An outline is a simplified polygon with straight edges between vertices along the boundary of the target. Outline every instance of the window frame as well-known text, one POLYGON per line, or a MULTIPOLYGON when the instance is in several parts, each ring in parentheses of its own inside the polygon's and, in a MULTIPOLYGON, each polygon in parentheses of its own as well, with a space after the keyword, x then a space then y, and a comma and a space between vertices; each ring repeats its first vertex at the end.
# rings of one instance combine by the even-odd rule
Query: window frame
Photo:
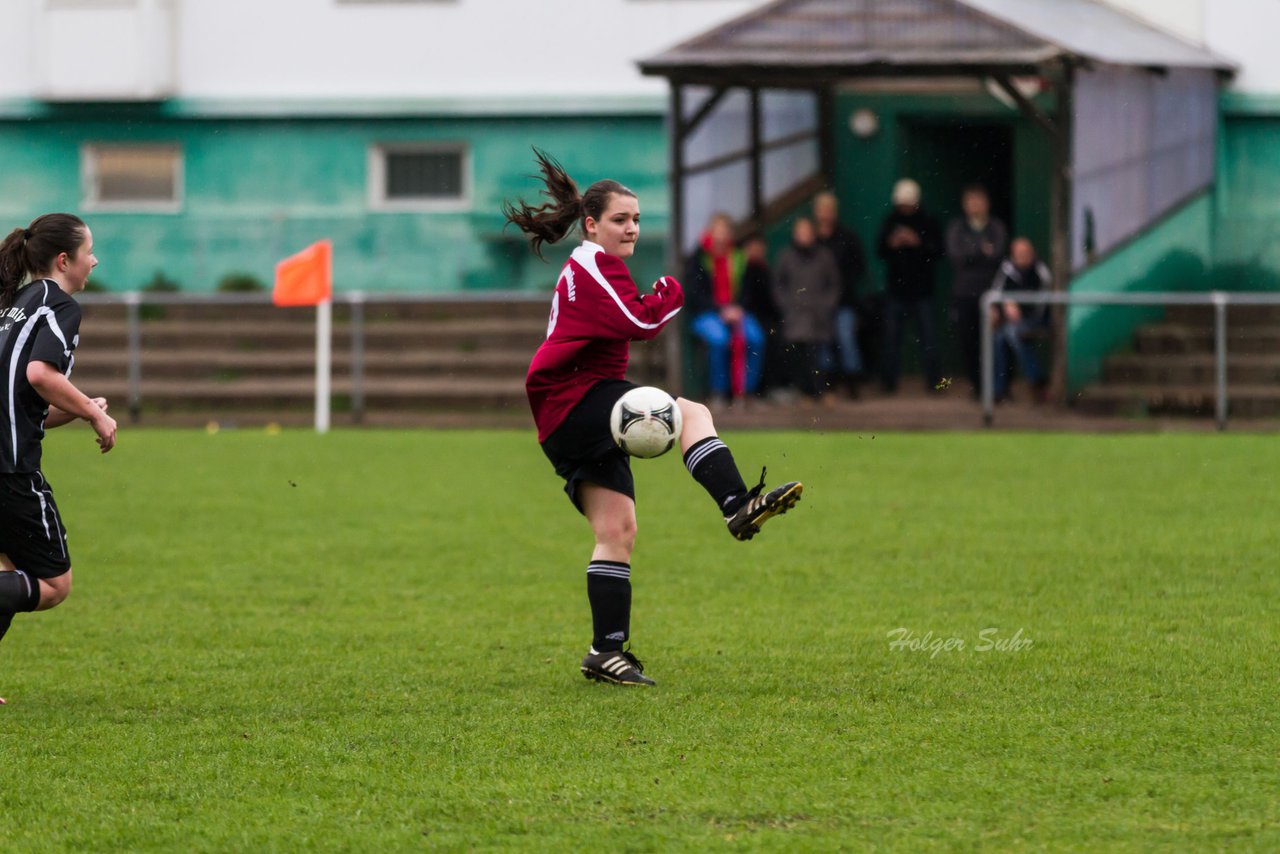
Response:
POLYGON ((455 141, 409 141, 375 142, 368 147, 368 202, 370 210, 377 212, 402 213, 407 212, 430 213, 467 212, 473 208, 473 155, 469 142, 455 141), (432 154, 437 153, 460 154, 461 190, 459 196, 434 198, 424 197, 400 199, 387 197, 387 155, 392 154, 432 154))
POLYGON ((177 214, 182 211, 185 200, 185 151, 181 143, 161 141, 92 141, 82 143, 80 147, 81 189, 81 206, 85 211, 96 212, 177 214), (103 200, 100 196, 99 171, 98 166, 100 153, 105 150, 122 150, 143 149, 170 151, 174 154, 174 196, 172 200, 103 200))

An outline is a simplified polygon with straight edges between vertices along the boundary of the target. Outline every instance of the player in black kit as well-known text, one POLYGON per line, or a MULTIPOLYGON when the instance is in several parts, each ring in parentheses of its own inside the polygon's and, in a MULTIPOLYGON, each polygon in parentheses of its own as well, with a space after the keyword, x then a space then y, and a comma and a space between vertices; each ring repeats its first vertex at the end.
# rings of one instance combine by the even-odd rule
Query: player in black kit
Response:
POLYGON ((55 213, 37 217, 28 227, 13 229, 0 244, 0 573, 0 639, 6 633, 16 612, 46 610, 60 604, 71 591, 72 575, 64 528, 50 487, 40 471, 41 445, 45 430, 82 418, 91 424, 103 454, 115 445, 117 424, 107 413, 106 399, 86 397, 70 381, 81 316, 80 307, 70 295, 82 291, 95 265, 91 232, 82 220, 70 214, 55 213))

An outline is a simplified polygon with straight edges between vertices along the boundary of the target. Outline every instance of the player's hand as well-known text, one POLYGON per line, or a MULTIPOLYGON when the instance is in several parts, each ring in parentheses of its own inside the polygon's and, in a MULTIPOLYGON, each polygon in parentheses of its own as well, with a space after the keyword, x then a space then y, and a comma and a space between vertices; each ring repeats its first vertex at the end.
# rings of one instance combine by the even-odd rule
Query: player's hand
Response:
MULTIPOLYGON (((654 282, 652 288, 652 294, 662 299, 666 299, 666 294, 670 289, 675 280, 668 276, 664 276, 654 282)), ((678 283, 675 284, 678 288, 678 283)))
POLYGON ((117 422, 103 410, 91 421, 91 425, 98 437, 97 441, 102 453, 108 453, 116 444, 117 422))
POLYGON ((92 403, 104 412, 108 411, 108 400, 104 397, 96 397, 90 399, 92 403))

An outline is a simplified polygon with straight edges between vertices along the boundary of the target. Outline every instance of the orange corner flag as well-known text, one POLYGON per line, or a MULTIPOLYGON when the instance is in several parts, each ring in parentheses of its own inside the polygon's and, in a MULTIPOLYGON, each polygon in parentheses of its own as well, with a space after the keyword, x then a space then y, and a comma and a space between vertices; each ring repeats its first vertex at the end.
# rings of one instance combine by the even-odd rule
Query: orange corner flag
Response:
POLYGON ((332 300, 332 246, 330 240, 322 240, 277 264, 273 298, 273 303, 278 306, 296 306, 317 305, 332 300))

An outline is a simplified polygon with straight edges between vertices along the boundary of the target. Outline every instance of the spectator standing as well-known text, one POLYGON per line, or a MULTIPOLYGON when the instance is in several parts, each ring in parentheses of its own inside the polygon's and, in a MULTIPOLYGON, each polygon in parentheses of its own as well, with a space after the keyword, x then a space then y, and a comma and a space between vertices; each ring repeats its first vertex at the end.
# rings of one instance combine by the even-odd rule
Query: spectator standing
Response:
POLYGON ((747 264, 745 254, 734 246, 734 224, 726 214, 714 214, 702 239, 701 249, 690 258, 685 279, 692 334, 707 346, 710 403, 719 406, 753 392, 757 387, 763 362, 764 333, 756 319, 741 306, 742 283, 747 264))
POLYGON ((856 234, 838 221, 838 199, 832 192, 823 192, 815 197, 813 205, 814 222, 818 243, 832 252, 840 277, 841 293, 835 316, 835 335, 841 379, 851 397, 857 397, 859 383, 864 371, 858 336, 860 321, 857 310, 861 287, 867 271, 866 255, 861 241, 856 234))
POLYGON ((936 264, 942 253, 942 239, 937 222, 922 209, 920 185, 908 178, 896 182, 892 195, 893 207, 881 227, 876 245, 878 254, 886 263, 886 277, 884 323, 884 350, 881 367, 882 387, 887 394, 895 393, 898 385, 904 324, 908 318, 913 318, 917 326, 926 388, 932 391, 939 386, 941 379, 933 313, 934 303, 936 264))
POLYGON ((773 295, 773 274, 767 259, 767 245, 760 235, 752 235, 742 242, 747 264, 743 274, 741 304, 746 312, 757 320, 763 332, 763 358, 760 377, 755 393, 761 397, 777 392, 786 385, 786 371, 783 362, 784 350, 781 331, 781 314, 773 295))
POLYGON ((830 250, 818 242, 814 222, 801 216, 793 225, 793 242, 779 255, 774 283, 774 295, 782 316, 782 331, 787 353, 788 373, 797 390, 812 400, 818 400, 826 387, 826 377, 834 331, 832 316, 841 299, 841 277, 835 259, 830 250))
POLYGON ((1021 373, 1032 386, 1038 400, 1044 401, 1047 385, 1046 376, 1040 365, 1029 337, 1048 326, 1048 313, 1046 305, 1020 305, 1016 300, 1017 294, 1048 290, 1053 282, 1048 268, 1038 257, 1032 241, 1022 236, 1011 242, 1009 259, 1003 262, 992 286, 995 290, 1011 298, 994 305, 991 320, 995 330, 994 392, 998 401, 1008 399, 1010 374, 1009 353, 1014 355, 1021 373))
POLYGON ((980 297, 991 285, 1008 250, 1008 232, 1003 222, 991 216, 989 195, 983 186, 975 184, 964 189, 961 200, 963 216, 952 221, 947 229, 946 251, 954 272, 952 291, 952 320, 973 394, 977 397, 980 387, 980 297))

